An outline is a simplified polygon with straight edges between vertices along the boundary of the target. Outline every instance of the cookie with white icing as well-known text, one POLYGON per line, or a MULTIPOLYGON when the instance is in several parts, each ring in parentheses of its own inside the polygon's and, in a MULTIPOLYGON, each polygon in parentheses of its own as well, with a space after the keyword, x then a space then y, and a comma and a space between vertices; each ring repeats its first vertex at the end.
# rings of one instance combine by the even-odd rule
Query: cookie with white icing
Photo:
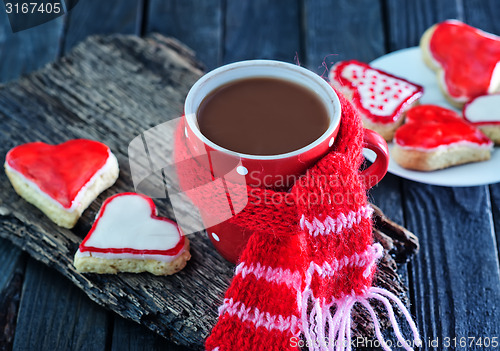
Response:
POLYGON ((445 97, 455 106, 460 108, 468 101, 480 95, 500 92, 500 37, 480 30, 457 20, 446 20, 427 29, 421 38, 420 45, 424 62, 436 72, 438 82, 445 97))
POLYGON ((6 174, 17 193, 27 201, 37 207, 59 226, 70 228, 74 226, 83 212, 100 193, 115 183, 119 173, 118 161, 109 148, 104 144, 96 141, 84 139, 74 139, 58 145, 51 145, 41 142, 23 144, 13 148, 7 154, 4 166, 6 174))
POLYGON ((480 96, 472 100, 465 105, 463 109, 463 115, 465 119, 477 127, 495 143, 495 144, 500 145, 500 93, 497 94, 485 95, 480 96))
POLYGON ((482 161, 490 159, 493 143, 478 129, 463 119, 454 111, 435 105, 420 105, 409 110, 406 117, 406 123, 397 130, 394 137, 394 146, 391 154, 394 160, 402 167, 414 170, 425 171, 430 171, 466 163, 482 161))
POLYGON ((354 60, 337 62, 331 69, 329 76, 331 84, 345 95, 358 109, 363 121, 364 127, 376 131, 387 141, 391 141, 395 131, 403 122, 405 111, 415 105, 423 94, 423 90, 421 86, 404 79, 372 67, 367 64, 354 60))
POLYGON ((114 274, 121 272, 129 272, 133 273, 148 272, 157 275, 168 275, 173 274, 183 269, 190 258, 189 247, 189 242, 177 224, 171 220, 157 215, 157 209, 151 198, 135 193, 120 193, 109 198, 104 202, 89 233, 82 242, 74 258, 74 267, 81 272, 86 272, 114 274))

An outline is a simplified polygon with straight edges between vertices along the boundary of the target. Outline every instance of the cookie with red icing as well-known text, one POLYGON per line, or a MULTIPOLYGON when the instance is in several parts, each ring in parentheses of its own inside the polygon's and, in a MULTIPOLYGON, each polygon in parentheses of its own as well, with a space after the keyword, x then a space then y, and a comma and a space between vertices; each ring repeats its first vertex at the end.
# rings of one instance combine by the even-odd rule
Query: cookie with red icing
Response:
POLYGON ((394 137, 394 146, 392 150, 392 156, 399 165, 405 168, 422 171, 430 171, 466 163, 489 160, 493 142, 474 126, 463 119, 454 111, 434 105, 421 105, 408 110, 406 118, 406 123, 397 130, 394 137))
POLYGON ((119 169, 117 159, 108 147, 102 143, 96 141, 84 139, 74 139, 58 145, 51 145, 41 142, 32 142, 15 147, 7 153, 4 167, 7 175, 17 193, 27 201, 37 207, 53 221, 62 227, 71 228, 75 225, 82 213, 99 194, 113 184, 118 177, 119 169))
POLYGON ((114 274, 120 272, 149 272, 156 275, 166 275, 173 274, 184 268, 190 257, 188 240, 176 223, 169 219, 157 216, 157 209, 151 198, 135 193, 120 193, 107 199, 103 204, 90 231, 80 245, 74 259, 74 265, 79 272, 89 272, 114 274))
POLYGON ((423 88, 409 81, 372 67, 367 64, 354 60, 337 62, 331 69, 329 76, 331 84, 345 95, 358 109, 362 118, 364 126, 377 132, 388 141, 392 140, 395 130, 403 123, 405 111, 415 105, 423 94, 423 88))
POLYGON ((466 104, 463 109, 463 115, 465 119, 477 127, 496 144, 500 144, 500 93, 495 94, 478 96, 466 104))
POLYGON ((500 37, 483 31, 456 20, 446 20, 431 27, 423 34, 420 44, 423 55, 424 62, 437 73, 438 82, 446 98, 455 106, 461 107, 468 101, 480 95, 489 94, 500 91, 500 37))

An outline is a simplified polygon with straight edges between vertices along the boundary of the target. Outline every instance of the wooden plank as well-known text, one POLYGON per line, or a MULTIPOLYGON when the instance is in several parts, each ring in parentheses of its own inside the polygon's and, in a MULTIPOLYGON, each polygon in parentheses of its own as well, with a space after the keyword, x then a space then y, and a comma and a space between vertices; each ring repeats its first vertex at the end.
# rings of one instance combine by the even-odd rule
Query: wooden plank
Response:
POLYGON ((122 318, 117 318, 114 323, 111 351, 139 351, 143 350, 148 351, 162 351, 166 350, 171 351, 188 351, 191 349, 170 343, 159 335, 138 324, 122 318))
POLYGON ((30 259, 27 266, 25 280, 23 287, 23 296, 19 310, 18 323, 14 341, 13 350, 50 350, 54 351, 79 350, 105 350, 106 339, 107 335, 108 313, 87 299, 81 290, 70 284, 56 272, 32 259, 30 259))
MULTIPOLYGON (((498 35, 500 35, 500 25, 498 18, 500 15, 500 8, 497 1, 487 0, 478 1, 476 0, 471 0, 464 2, 465 14, 465 19, 466 23, 491 33, 498 35)), ((490 196, 490 203, 496 237, 497 251, 500 257, 500 183, 489 186, 490 196)))
MULTIPOLYGON (((117 156, 121 169, 120 180, 97 199, 84 214, 78 225, 72 231, 57 227, 31 206, 19 198, 10 187, 5 175, 0 174, 0 192, 6 195, 0 199, 0 236, 7 237, 39 260, 55 268, 83 290, 95 301, 121 315, 144 325, 178 344, 200 350, 217 317, 217 308, 232 276, 234 266, 226 262, 214 251, 204 234, 190 235, 192 259, 184 270, 171 277, 153 277, 147 274, 130 274, 110 275, 78 274, 72 265, 72 258, 81 239, 88 230, 103 199, 112 194, 133 189, 127 157, 127 145, 139 133, 177 116, 182 112, 182 104, 186 91, 201 74, 192 54, 175 41, 158 36, 146 39, 130 36, 111 36, 107 37, 93 37, 75 48, 69 55, 50 67, 0 89, 0 134, 8 143, 0 145, 0 152, 4 153, 15 144, 32 138, 54 143, 77 137, 97 139, 107 143, 117 156), (37 125, 30 135, 24 134, 21 125, 37 125)), ((415 240, 411 235, 378 215, 380 228, 376 236, 389 251, 407 246, 406 254, 411 254, 416 249, 415 240)), ((399 285, 394 261, 388 252, 381 263, 377 282, 400 296, 405 294, 399 285)), ((370 319, 365 312, 356 316, 367 328, 355 335, 369 332, 370 319)), ((160 214, 169 213, 171 209, 167 201, 157 200, 160 214)))
POLYGON ((63 19, 60 17, 39 26, 25 30, 16 33, 12 33, 7 15, 3 9, 3 5, 1 5, 0 18, 0 63, 0 82, 6 82, 17 78, 22 74, 26 74, 35 70, 43 66, 56 58, 59 51, 59 42, 63 32, 63 19))
POLYGON ((228 1, 226 9, 224 53, 223 62, 227 63, 247 59, 270 59, 293 62, 296 56, 301 60, 303 55, 301 45, 301 35, 300 0, 277 0, 273 1, 261 0, 245 0, 243 1, 228 1))
POLYGON ((307 30, 305 37, 307 66, 320 74, 326 74, 325 69, 322 65, 325 60, 328 65, 333 62, 349 59, 356 59, 368 62, 384 54, 385 50, 382 9, 379 1, 367 0, 351 1, 353 0, 324 1, 304 0, 304 19, 307 30))
POLYGON ((78 4, 67 14, 63 53, 72 49, 75 45, 90 35, 118 33, 127 34, 139 34, 142 11, 139 11, 142 4, 142 0, 122 0, 118 2, 114 1, 90 0, 78 1, 78 4))
POLYGON ((11 350, 14 339, 19 302, 21 297, 21 290, 24 277, 25 263, 25 257, 18 248, 8 241, 4 239, 0 239, 0 328, 0 350, 11 350))
POLYGON ((469 24, 488 32, 500 35, 500 24, 498 20, 500 13, 500 7, 498 1, 494 0, 469 0, 463 2, 464 10, 464 20, 469 24))
MULTIPOLYGON (((56 58, 59 51, 59 44, 63 26, 63 18, 58 18, 36 27, 15 33, 12 32, 7 15, 3 9, 3 4, 0 13, 0 63, 0 82, 10 81, 39 68, 56 58)), ((14 341, 17 319, 18 308, 21 297, 21 292, 24 276, 26 258, 17 247, 0 238, 0 350, 10 350, 14 341)))
POLYGON ((222 0, 150 0, 148 8, 146 28, 146 33, 156 32, 177 38, 196 52, 197 57, 206 67, 209 70, 221 65, 223 52, 223 38, 224 34, 223 23, 223 15, 222 0))
POLYGON ((490 204, 492 213, 492 217, 494 225, 494 229, 496 236, 496 241, 499 258, 500 256, 500 183, 489 186, 490 194, 490 204))
MULTIPOLYGON (((420 253, 416 256, 413 273, 418 304, 416 308, 419 324, 425 340, 470 337, 481 338, 496 336, 500 328, 500 275, 495 240, 493 236, 491 214, 488 210, 488 194, 487 187, 460 188, 447 188, 413 183, 404 181, 406 225, 419 235, 421 246, 420 253)), ((476 346, 470 349, 482 349, 476 346)))
POLYGON ((400 49, 419 45, 420 37, 427 28, 440 21, 451 18, 463 19, 462 1, 458 0, 442 0, 438 1, 432 0, 422 0, 418 1, 410 0, 385 0, 384 7, 385 18, 387 22, 386 28, 387 44, 387 49, 389 52, 400 49))

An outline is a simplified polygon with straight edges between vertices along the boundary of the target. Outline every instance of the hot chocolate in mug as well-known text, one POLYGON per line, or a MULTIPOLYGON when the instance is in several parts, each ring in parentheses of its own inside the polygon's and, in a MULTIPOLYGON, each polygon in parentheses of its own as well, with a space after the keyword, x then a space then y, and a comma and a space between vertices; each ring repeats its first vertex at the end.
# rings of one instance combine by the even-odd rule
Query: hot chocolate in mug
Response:
MULTIPOLYGON (((214 178, 232 173, 244 180, 245 186, 278 189, 288 189, 311 166, 333 149, 342 118, 341 104, 336 92, 323 78, 300 66, 272 60, 250 60, 225 65, 206 74, 193 85, 186 97, 183 120, 185 144, 191 155, 198 155, 203 152, 209 155, 206 166, 214 178), (268 98, 267 104, 275 100, 278 105, 272 108, 285 111, 283 119, 277 123, 286 123, 287 115, 303 108, 300 93, 301 89, 308 100, 315 99, 321 106, 326 119, 322 122, 320 117, 314 120, 324 124, 321 130, 306 124, 314 119, 306 114, 302 117, 309 122, 296 121, 298 131, 308 129, 310 133, 319 133, 317 138, 297 149, 291 149, 308 140, 291 140, 289 149, 284 145, 285 152, 274 154, 265 151, 258 154, 245 153, 238 151, 223 140, 214 143, 215 136, 210 138, 201 131, 200 114, 201 106, 222 90, 226 90, 228 104, 227 109, 231 108, 235 111, 222 119, 217 119, 217 109, 213 123, 220 123, 211 127, 216 137, 218 130, 235 121, 235 137, 230 140, 248 148, 259 142, 259 129, 267 127, 266 119, 273 118, 272 114, 264 118, 256 118, 257 127, 248 124, 249 133, 245 133, 245 128, 237 128, 241 117, 241 124, 249 123, 248 118, 252 118, 252 114, 245 113, 251 108, 254 112, 259 106, 241 107, 229 100, 240 84, 245 94, 242 101, 249 100, 251 104, 258 105, 260 99, 268 98), (271 89, 266 93, 258 90, 259 83, 263 88, 277 84, 275 89, 289 89, 298 96, 291 98, 295 104, 292 110, 282 102, 283 96, 271 89), (251 88, 252 83, 258 84, 256 88, 251 88), (252 98, 252 94, 256 96, 256 100, 252 98)), ((207 219, 207 233, 212 243, 222 256, 235 264, 241 252, 252 233, 225 221, 215 223, 207 219)), ((374 186, 387 172, 389 157, 387 145, 384 139, 374 131, 364 129, 364 147, 374 151, 377 156, 375 162, 360 173, 367 188, 374 186)), ((217 98, 219 111, 226 112, 223 94, 217 98)), ((278 140, 271 140, 271 148, 288 142, 285 137, 278 140)), ((202 218, 211 210, 207 208, 199 208, 202 218)), ((269 129, 278 130, 279 125, 269 129)), ((210 124, 212 120, 203 121, 210 124)), ((263 110, 269 107, 263 106, 263 110)))

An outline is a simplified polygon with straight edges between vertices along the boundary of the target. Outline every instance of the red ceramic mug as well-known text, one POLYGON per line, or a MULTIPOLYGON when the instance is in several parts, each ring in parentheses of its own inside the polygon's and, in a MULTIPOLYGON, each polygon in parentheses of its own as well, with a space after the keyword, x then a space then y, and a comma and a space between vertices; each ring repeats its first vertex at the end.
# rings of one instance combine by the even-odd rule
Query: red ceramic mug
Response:
MULTIPOLYGON (((217 162, 218 173, 223 174, 234 168, 249 186, 274 187, 278 184, 285 188, 291 186, 295 180, 317 161, 329 152, 336 138, 341 121, 341 107, 339 99, 335 91, 326 81, 316 74, 300 66, 272 60, 249 60, 226 65, 209 72, 197 81, 190 90, 185 101, 185 113, 184 117, 186 144, 193 155, 200 154, 200 150, 211 155, 212 163, 217 162), (252 155, 235 152, 214 143, 201 133, 197 121, 197 111, 204 98, 214 90, 233 81, 257 77, 282 79, 303 86, 316 93, 328 111, 329 127, 317 140, 299 150, 277 155, 252 155)), ((224 222, 207 225, 207 232, 212 243, 222 256, 232 262, 236 262, 251 233, 224 222)), ((361 173, 368 189, 373 186, 387 173, 389 157, 387 145, 384 139, 375 132, 365 129, 364 147, 374 151, 377 156, 375 162, 361 173)), ((216 168, 211 164, 210 168, 216 168)))

